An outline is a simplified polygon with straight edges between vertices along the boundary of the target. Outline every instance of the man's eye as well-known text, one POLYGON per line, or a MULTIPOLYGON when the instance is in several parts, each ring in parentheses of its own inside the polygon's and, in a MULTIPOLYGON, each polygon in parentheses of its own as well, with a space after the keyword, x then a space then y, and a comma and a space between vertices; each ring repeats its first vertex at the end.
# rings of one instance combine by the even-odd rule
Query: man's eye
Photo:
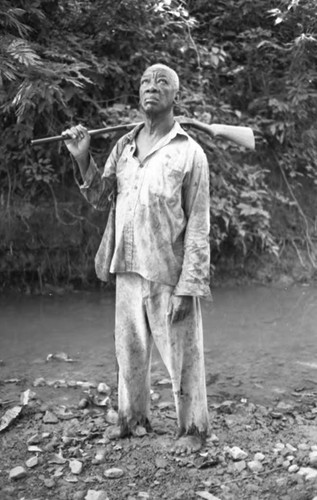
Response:
POLYGON ((158 81, 159 83, 168 84, 168 81, 164 78, 160 78, 158 81))

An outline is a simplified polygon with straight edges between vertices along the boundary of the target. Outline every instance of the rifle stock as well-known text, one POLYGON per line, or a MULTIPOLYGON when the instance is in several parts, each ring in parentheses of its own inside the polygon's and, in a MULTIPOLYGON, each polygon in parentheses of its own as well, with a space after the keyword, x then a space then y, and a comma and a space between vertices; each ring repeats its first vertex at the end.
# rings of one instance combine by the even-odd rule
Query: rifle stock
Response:
MULTIPOLYGON (((180 116, 175 118, 181 125, 190 126, 206 133, 210 136, 215 137, 219 136, 227 140, 231 141, 240 146, 243 146, 249 149, 255 149, 254 133, 250 127, 228 125, 216 124, 212 124, 210 125, 195 119, 180 116)), ((91 130, 87 131, 92 138, 93 137, 113 132, 126 132, 130 130, 140 123, 136 123, 124 124, 91 130)), ((32 146, 52 143, 65 140, 70 138, 64 135, 59 135, 57 136, 47 137, 29 141, 32 146)))

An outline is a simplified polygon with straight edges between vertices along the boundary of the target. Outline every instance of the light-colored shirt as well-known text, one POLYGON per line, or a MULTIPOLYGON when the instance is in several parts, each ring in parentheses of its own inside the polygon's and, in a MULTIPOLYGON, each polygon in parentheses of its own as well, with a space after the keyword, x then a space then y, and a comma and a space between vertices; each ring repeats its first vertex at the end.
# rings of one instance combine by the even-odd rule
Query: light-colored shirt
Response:
POLYGON ((115 244, 110 270, 111 273, 135 272, 148 280, 174 286, 174 294, 211 298, 209 283, 210 278, 209 209, 209 171, 206 156, 201 147, 176 122, 170 132, 160 140, 141 162, 136 156, 136 136, 142 125, 138 126, 119 140, 107 160, 102 174, 92 158, 80 189, 86 198, 96 209, 106 209, 109 204, 109 196, 117 186, 116 205, 115 244))

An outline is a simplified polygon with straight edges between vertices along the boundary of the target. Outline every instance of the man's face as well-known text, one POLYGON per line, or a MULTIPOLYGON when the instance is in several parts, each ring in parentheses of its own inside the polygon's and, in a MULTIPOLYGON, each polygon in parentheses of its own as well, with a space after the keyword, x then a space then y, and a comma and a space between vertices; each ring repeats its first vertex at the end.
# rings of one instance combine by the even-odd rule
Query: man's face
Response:
POLYGON ((164 68, 154 67, 146 70, 141 78, 139 94, 140 94, 140 103, 141 107, 146 114, 159 114, 170 111, 173 107, 174 101, 178 93, 178 89, 172 74, 169 70, 164 68))

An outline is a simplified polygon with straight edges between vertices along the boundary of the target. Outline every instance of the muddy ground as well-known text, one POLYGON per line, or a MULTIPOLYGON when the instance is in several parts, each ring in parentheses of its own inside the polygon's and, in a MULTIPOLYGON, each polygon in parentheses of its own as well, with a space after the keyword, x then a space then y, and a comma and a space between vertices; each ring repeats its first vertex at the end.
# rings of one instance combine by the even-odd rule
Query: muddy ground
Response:
MULTIPOLYGON (((138 436, 115 441, 107 437, 117 417, 116 373, 109 381, 47 380, 40 378, 33 380, 1 379, 0 416, 8 415, 8 409, 18 406, 22 411, 0 434, 0 500, 72 500, 159 499, 256 500, 311 500, 317 497, 317 388, 315 384, 297 387, 287 399, 277 395, 273 403, 263 404, 247 399, 236 390, 234 397, 223 388, 216 391, 217 377, 207 373, 207 385, 212 434, 201 451, 189 456, 176 456, 170 452, 176 429, 175 413, 168 380, 153 377, 152 408, 152 423, 154 432, 148 435, 143 427, 138 429, 138 436), (21 393, 25 404, 21 405, 21 393)), ((50 359, 55 363, 66 361, 50 359)), ((6 425, 2 417, 2 426, 6 425)))

